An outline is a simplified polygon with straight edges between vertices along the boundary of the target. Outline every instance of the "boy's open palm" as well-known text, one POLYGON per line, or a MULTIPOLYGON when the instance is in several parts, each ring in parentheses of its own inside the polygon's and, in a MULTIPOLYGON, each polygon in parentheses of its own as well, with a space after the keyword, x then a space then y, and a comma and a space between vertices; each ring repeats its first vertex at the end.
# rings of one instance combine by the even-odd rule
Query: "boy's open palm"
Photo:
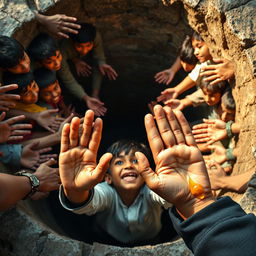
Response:
POLYGON ((61 143, 61 151, 59 159, 59 166, 60 176, 65 193, 71 202, 82 202, 87 200, 89 190, 90 190, 97 184, 102 181, 109 162, 112 157, 112 154, 106 154, 101 157, 98 166, 96 162, 97 154, 101 138, 102 128, 102 120, 98 118, 94 121, 94 111, 88 110, 85 115, 83 125, 83 132, 79 139, 79 132, 80 120, 77 116, 72 119, 71 124, 65 124, 62 132, 61 143))
POLYGON ((145 117, 145 125, 150 146, 156 166, 155 173, 149 166, 148 159, 141 153, 137 151, 136 155, 139 161, 140 171, 148 186, 154 191, 169 202, 174 204, 179 211, 185 216, 191 215, 191 210, 195 212, 195 208, 200 208, 201 203, 212 197, 209 179, 207 173, 204 161, 200 151, 197 147, 189 126, 183 114, 179 111, 174 112, 168 107, 163 108, 157 104, 154 109, 156 122, 150 114, 145 117), (190 209, 188 213, 187 209, 190 209))

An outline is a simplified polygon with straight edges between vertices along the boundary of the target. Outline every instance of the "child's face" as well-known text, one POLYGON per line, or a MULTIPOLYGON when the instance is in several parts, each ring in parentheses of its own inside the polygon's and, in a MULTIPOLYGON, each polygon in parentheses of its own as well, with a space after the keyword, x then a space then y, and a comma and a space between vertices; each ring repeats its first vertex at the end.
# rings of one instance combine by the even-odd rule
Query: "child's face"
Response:
POLYGON ((15 67, 9 68, 7 70, 12 73, 16 74, 20 74, 27 73, 30 71, 30 59, 26 53, 27 52, 24 52, 24 56, 23 57, 15 67))
POLYGON ((55 53, 55 55, 41 61, 42 66, 46 68, 47 69, 55 71, 59 70, 61 68, 62 56, 62 55, 58 49, 55 53))
POLYGON ((221 93, 217 93, 219 92, 215 93, 211 92, 210 91, 206 89, 202 89, 202 90, 204 94, 204 99, 205 101, 209 106, 213 106, 219 103, 221 99, 221 95, 222 97, 221 93))
POLYGON ((221 120, 225 122, 232 121, 236 120, 235 119, 235 112, 236 111, 227 109, 223 103, 221 103, 219 108, 219 112, 218 110, 221 120))
POLYGON ((74 42, 74 46, 75 50, 79 53, 80 56, 85 56, 87 53, 91 51, 94 45, 93 46, 93 42, 80 43, 74 42))
POLYGON ((205 42, 203 41, 199 41, 192 38, 192 45, 194 49, 194 54, 201 64, 202 63, 206 61, 209 60, 213 59, 209 51, 209 49, 205 42))
POLYGON ((20 101, 27 104, 33 104, 37 102, 38 100, 38 96, 39 88, 36 82, 34 81, 32 81, 20 94, 20 101))
POLYGON ((47 103, 50 104, 56 104, 60 101, 61 93, 61 88, 60 88, 58 80, 56 80, 56 81, 45 88, 44 89, 40 89, 40 99, 41 99, 47 103))
POLYGON ((189 72, 193 70, 195 66, 196 65, 194 65, 181 61, 181 65, 186 72, 189 72))
POLYGON ((138 172, 138 163, 137 159, 134 154, 130 152, 127 156, 122 151, 119 156, 111 160, 110 167, 109 165, 110 173, 109 175, 108 173, 108 177, 106 180, 109 184, 113 184, 113 185, 117 191, 127 191, 125 190, 131 191, 131 190, 135 191, 139 191, 143 184, 144 184, 144 180, 138 172))

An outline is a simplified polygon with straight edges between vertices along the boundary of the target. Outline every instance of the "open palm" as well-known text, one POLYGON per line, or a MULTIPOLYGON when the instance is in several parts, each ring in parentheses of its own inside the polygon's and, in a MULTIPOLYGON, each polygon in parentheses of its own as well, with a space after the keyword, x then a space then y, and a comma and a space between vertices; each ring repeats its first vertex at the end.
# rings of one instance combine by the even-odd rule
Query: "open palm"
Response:
POLYGON ((163 108, 159 105, 154 108, 156 123, 152 115, 148 114, 145 118, 145 123, 148 139, 156 166, 155 172, 151 169, 150 169, 148 161, 142 153, 137 152, 136 155, 139 161, 140 171, 148 186, 158 194, 169 202, 175 204, 177 208, 182 208, 184 205, 189 204, 211 196, 210 184, 203 158, 200 151, 197 147, 188 124, 183 114, 179 111, 174 112, 168 107, 163 108))
POLYGON ((85 115, 83 125, 83 131, 81 136, 79 137, 80 118, 76 117, 72 118, 71 124, 65 124, 62 132, 61 143, 61 152, 59 158, 59 168, 61 181, 65 191, 70 192, 76 197, 70 199, 75 202, 79 200, 79 195, 83 195, 85 191, 89 191, 97 184, 101 182, 107 169, 108 163, 113 156, 110 154, 106 154, 102 156, 97 166, 96 160, 98 148, 100 143, 102 130, 102 120, 98 118, 94 121, 94 111, 88 110, 85 115))

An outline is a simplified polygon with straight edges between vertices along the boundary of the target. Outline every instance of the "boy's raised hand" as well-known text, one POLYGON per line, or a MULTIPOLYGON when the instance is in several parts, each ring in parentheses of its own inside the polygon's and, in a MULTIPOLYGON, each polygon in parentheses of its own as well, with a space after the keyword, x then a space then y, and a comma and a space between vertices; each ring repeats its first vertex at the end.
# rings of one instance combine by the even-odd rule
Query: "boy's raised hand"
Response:
POLYGON ((98 117, 94 122, 94 113, 92 110, 88 110, 85 114, 84 118, 82 135, 79 136, 80 119, 77 117, 72 118, 71 124, 65 124, 62 131, 61 142, 61 152, 59 158, 59 168, 60 176, 64 191, 65 194, 70 201, 76 203, 80 203, 86 201, 89 195, 89 191, 97 184, 102 181, 108 166, 108 164, 112 157, 113 156, 109 153, 104 154, 99 161, 98 166, 96 162, 97 153, 100 143, 102 131, 102 120, 98 117))
POLYGON ((150 167, 147 159, 141 152, 135 152, 138 159, 140 172, 149 187, 167 201, 174 204, 178 210, 185 218, 190 216, 214 201, 206 168, 203 158, 195 142, 189 126, 183 114, 179 111, 174 112, 168 107, 163 108, 159 105, 154 106, 155 121, 151 114, 145 115, 145 126, 150 146, 156 166, 155 173, 150 167))
POLYGON ((12 106, 12 108, 16 106, 15 101, 20 99, 20 96, 15 94, 6 94, 6 92, 19 88, 17 84, 12 84, 10 85, 0 86, 0 111, 8 111, 12 106))

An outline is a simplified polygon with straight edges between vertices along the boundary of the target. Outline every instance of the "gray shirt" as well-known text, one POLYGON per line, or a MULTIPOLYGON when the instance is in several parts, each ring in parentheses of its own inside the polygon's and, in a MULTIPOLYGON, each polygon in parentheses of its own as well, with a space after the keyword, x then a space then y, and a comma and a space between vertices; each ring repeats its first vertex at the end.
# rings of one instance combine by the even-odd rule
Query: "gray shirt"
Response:
POLYGON ((84 205, 77 208, 73 208, 69 207, 61 188, 60 191, 60 202, 64 208, 78 214, 84 214, 91 215, 95 214, 95 225, 98 226, 117 240, 126 243, 130 243, 138 241, 151 239, 157 236, 161 229, 161 215, 163 210, 162 206, 167 209, 172 205, 152 191, 145 185, 141 189, 137 197, 134 201, 133 204, 128 207, 124 205, 120 197, 115 188, 109 185, 105 182, 95 185, 90 198, 84 205))

